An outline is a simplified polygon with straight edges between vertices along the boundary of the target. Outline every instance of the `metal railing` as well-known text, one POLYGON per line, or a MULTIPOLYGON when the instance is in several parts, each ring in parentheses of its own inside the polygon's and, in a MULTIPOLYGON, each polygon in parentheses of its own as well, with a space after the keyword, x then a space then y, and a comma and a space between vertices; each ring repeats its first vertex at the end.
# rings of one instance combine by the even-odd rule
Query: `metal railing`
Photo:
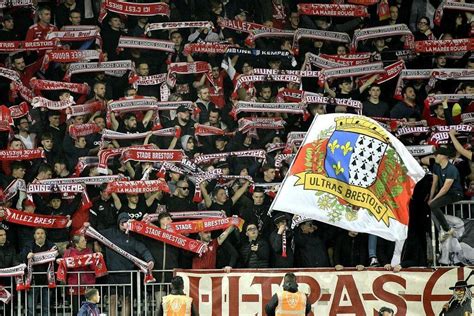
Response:
MULTIPOLYGON (((169 293, 170 284, 165 282, 147 284, 143 284, 143 274, 138 271, 109 271, 108 275, 97 279, 95 284, 81 284, 81 275, 92 272, 72 272, 78 275, 78 284, 63 284, 57 283, 55 288, 50 288, 46 285, 33 284, 36 278, 47 275, 41 272, 33 273, 33 283, 28 291, 16 291, 14 282, 14 278, 10 278, 10 284, 4 286, 12 295, 11 301, 7 304, 0 303, 0 315, 40 316, 57 315, 71 315, 76 316, 79 309, 85 299, 83 295, 85 290, 92 287, 98 289, 101 299, 98 306, 102 313, 110 316, 121 315, 156 315, 161 301, 161 297, 169 293)), ((172 270, 157 271, 154 273, 172 273, 172 270)))

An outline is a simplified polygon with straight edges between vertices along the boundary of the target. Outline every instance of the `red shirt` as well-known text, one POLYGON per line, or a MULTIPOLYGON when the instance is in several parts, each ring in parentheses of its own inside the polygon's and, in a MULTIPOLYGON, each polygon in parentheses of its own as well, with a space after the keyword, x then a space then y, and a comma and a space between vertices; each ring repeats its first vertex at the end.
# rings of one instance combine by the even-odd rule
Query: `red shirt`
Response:
POLYGON ((208 245, 208 249, 205 253, 200 256, 202 257, 196 256, 193 259, 192 265, 192 269, 214 269, 216 268, 216 264, 217 250, 219 246, 217 239, 213 239, 208 245))
POLYGON ((41 40, 45 40, 48 33, 58 30, 56 26, 50 24, 45 27, 43 27, 39 24, 37 23, 29 27, 26 37, 25 41, 41 40))

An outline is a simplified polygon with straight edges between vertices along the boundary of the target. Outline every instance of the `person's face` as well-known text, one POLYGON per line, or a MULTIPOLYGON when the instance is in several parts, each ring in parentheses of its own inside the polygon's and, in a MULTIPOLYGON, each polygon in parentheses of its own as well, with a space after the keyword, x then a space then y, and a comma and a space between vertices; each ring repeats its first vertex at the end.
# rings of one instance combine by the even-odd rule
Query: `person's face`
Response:
POLYGON ((188 122, 190 118, 190 115, 189 111, 184 111, 186 112, 179 112, 177 115, 180 120, 184 122, 188 122))
POLYGON ((47 10, 44 10, 39 14, 39 18, 41 22, 49 24, 51 20, 51 11, 47 10))
POLYGON ((100 295, 98 290, 95 295, 91 297, 90 301, 93 303, 98 304, 100 301, 100 295))
POLYGON ((212 124, 217 124, 219 121, 219 113, 215 112, 210 112, 209 115, 209 122, 212 124))
POLYGON ((105 97, 106 90, 106 86, 103 84, 97 84, 94 89, 94 92, 96 96, 101 98, 105 97))
POLYGON ((463 287, 456 287, 454 290, 454 294, 457 300, 462 300, 464 298, 465 292, 465 288, 463 287))
POLYGON ((49 121, 51 126, 58 127, 60 124, 60 116, 58 115, 54 115, 49 117, 49 121))
POLYGON ((246 63, 245 62, 242 68, 242 71, 244 75, 248 75, 252 73, 253 69, 253 68, 250 64, 246 63))
POLYGON ((62 171, 65 171, 63 170, 67 167, 62 163, 55 163, 54 166, 54 172, 58 175, 60 175, 62 171))
POLYGON ((174 44, 176 46, 180 46, 182 43, 183 39, 181 34, 176 32, 171 35, 171 40, 174 44))
POLYGON ((347 54, 347 52, 346 47, 342 46, 338 46, 337 49, 337 55, 343 55, 347 54))
POLYGON ((205 88, 201 89, 199 94, 199 98, 204 101, 209 101, 210 99, 210 95, 209 90, 208 88, 205 88))
POLYGON ((474 61, 468 61, 467 69, 474 69, 474 61))
POLYGON ((17 168, 13 170, 12 171, 12 176, 17 179, 23 179, 25 175, 26 170, 24 169, 26 168, 17 168))
POLYGON ((410 87, 406 89, 404 97, 406 97, 404 98, 410 101, 415 101, 416 99, 416 94, 415 90, 411 87, 410 87))
POLYGON ((474 85, 472 86, 466 86, 465 90, 466 92, 466 94, 472 94, 470 95, 474 94, 474 85))
POLYGON ((17 150, 19 150, 23 149, 23 146, 22 142, 18 140, 13 140, 15 141, 12 141, 10 145, 10 149, 17 150))
POLYGON ((34 238, 35 242, 42 244, 45 242, 46 238, 46 234, 44 230, 42 229, 37 229, 34 234, 34 238))
POLYGON ((70 6, 75 4, 76 2, 76 0, 65 0, 65 3, 70 6))
POLYGON ((442 67, 446 66, 446 64, 447 60, 445 56, 439 56, 436 60, 437 65, 442 68, 442 67))
POLYGON ((81 21, 81 14, 77 12, 74 12, 70 14, 69 19, 72 25, 75 26, 80 25, 81 21))
POLYGON ((168 216, 166 217, 161 218, 159 224, 160 224, 160 228, 165 229, 167 228, 170 223, 172 223, 172 218, 168 216))
POLYGON ((44 149, 49 150, 49 151, 52 150, 54 144, 52 139, 44 139, 46 140, 42 140, 41 143, 42 144, 44 149))
POLYGON ((95 124, 101 129, 101 130, 105 128, 106 124, 105 126, 105 121, 102 117, 98 117, 94 119, 95 124))
POLYGON ((86 143, 87 145, 85 137, 81 137, 77 140, 76 145, 76 147, 81 148, 81 149, 86 147, 86 143))
POLYGON ((35 212, 35 206, 29 205, 24 208, 24 212, 27 213, 31 214, 35 212))
POLYGON ((248 238, 253 240, 257 238, 258 236, 258 228, 256 227, 257 226, 252 224, 247 226, 246 234, 248 238))
POLYGON ((270 69, 277 70, 279 70, 281 66, 281 61, 277 60, 269 62, 270 69))
POLYGON ((121 221, 119 224, 119 229, 122 231, 126 231, 127 229, 127 221, 121 221))
POLYGON ((435 162, 438 164, 440 164, 448 158, 447 156, 440 154, 436 154, 435 157, 435 162))
POLYGON ((329 26, 327 21, 325 20, 319 19, 315 21, 317 22, 316 23, 317 27, 324 30, 328 28, 329 26))
POLYGON ((309 234, 314 232, 317 228, 318 227, 314 226, 312 222, 306 222, 302 224, 301 227, 302 232, 305 233, 309 234))
POLYGON ((212 12, 217 15, 220 15, 221 14, 223 10, 223 6, 222 3, 218 3, 217 5, 212 6, 212 12))
POLYGON ((434 111, 435 115, 439 118, 445 119, 443 118, 445 118, 444 111, 442 104, 441 104, 437 106, 434 111))
POLYGON ((386 311, 382 313, 382 316, 392 316, 394 315, 390 312, 386 311))
POLYGON ((219 189, 216 194, 216 200, 217 202, 222 204, 226 202, 227 200, 227 195, 224 189, 219 189))
POLYGON ((249 174, 247 168, 245 168, 241 170, 239 174, 241 176, 248 176, 249 174))
POLYGON ((300 21, 299 14, 296 12, 292 12, 290 16, 290 22, 293 27, 297 27, 298 26, 300 21))
POLYGON ((201 239, 201 241, 206 242, 210 242, 211 240, 211 233, 209 232, 200 232, 199 235, 201 239))
POLYGON ((22 119, 19 124, 19 130, 23 132, 28 132, 29 130, 29 124, 28 120, 24 119, 22 119))
POLYGON ((12 19, 8 20, 6 20, 3 22, 4 28, 5 29, 9 31, 13 30, 14 28, 14 20, 12 19))
POLYGON ((346 93, 348 93, 352 91, 352 82, 343 82, 343 83, 339 85, 339 86, 341 90, 341 92, 346 93))
POLYGON ((4 245, 6 242, 7 238, 6 231, 4 230, 0 230, 0 245, 4 245))
POLYGON ((139 198, 140 197, 136 194, 130 194, 126 196, 128 197, 127 198, 129 202, 129 203, 134 204, 138 204, 139 198))
POLYGON ((267 170, 264 173, 264 175, 267 181, 273 181, 275 178, 276 170, 273 168, 271 168, 267 170))
POLYGON ((52 177, 52 171, 48 170, 49 171, 42 172, 39 176, 38 178, 45 180, 46 179, 51 179, 52 177))
POLYGON ((128 128, 132 129, 137 127, 137 121, 136 117, 132 116, 133 117, 128 118, 125 122, 128 127, 128 128))
POLYGON ((390 18, 392 21, 396 21, 398 18, 398 11, 399 13, 398 7, 394 6, 391 6, 389 10, 390 12, 390 18))
POLYGON ((106 201, 110 199, 111 195, 107 192, 105 191, 107 190, 102 190, 100 193, 100 195, 102 199, 102 200, 106 201))
POLYGON ((255 192, 252 194, 252 198, 253 200, 255 205, 263 205, 264 201, 264 193, 262 192, 255 192))
POLYGON ((53 199, 52 199, 50 203, 52 208, 56 210, 60 208, 61 204, 61 199, 55 198, 53 199))
POLYGON ((378 48, 383 48, 385 45, 385 40, 382 38, 378 39, 376 39, 375 42, 375 46, 378 48))
POLYGON ((349 230, 348 235, 353 238, 357 236, 358 234, 358 232, 350 231, 349 230))
POLYGON ((130 90, 129 88, 126 92, 126 97, 135 97, 137 94, 137 90, 132 88, 130 90))
POLYGON ((148 64, 145 64, 143 63, 139 65, 137 70, 138 74, 138 75, 143 76, 148 76, 149 74, 149 68, 148 64))
POLYGON ((84 116, 80 115, 75 117, 74 116, 73 123, 74 124, 79 125, 84 123, 84 118, 85 120, 84 116))
POLYGON ((317 114, 318 114, 320 115, 325 114, 325 109, 324 105, 321 104, 317 106, 315 110, 317 114))
POLYGON ((121 26, 121 23, 120 18, 113 18, 111 19, 110 19, 109 23, 110 27, 114 30, 119 30, 121 26))
POLYGON ((227 143, 226 141, 222 140, 217 140, 215 141, 216 149, 220 150, 224 150, 227 143))
POLYGON ((179 183, 181 184, 177 185, 178 194, 183 197, 185 197, 189 195, 189 184, 187 183, 179 183))
POLYGON ((261 97, 265 100, 270 100, 271 98, 272 92, 270 87, 264 87, 260 93, 261 97))
POLYGON ((247 19, 246 13, 243 12, 235 16, 236 19, 242 21, 246 21, 247 19))
POLYGON ((429 22, 425 19, 420 19, 417 24, 418 28, 421 32, 424 32, 428 30, 429 28, 429 22))
POLYGON ((13 66, 15 69, 16 70, 21 72, 22 71, 25 69, 26 65, 23 57, 19 58, 18 58, 13 61, 13 66))
POLYGON ((369 93, 370 97, 378 99, 380 97, 381 91, 380 87, 372 87, 369 91, 369 93))
POLYGON ((84 236, 81 236, 78 243, 77 244, 77 248, 80 250, 86 249, 87 245, 87 242, 84 236))

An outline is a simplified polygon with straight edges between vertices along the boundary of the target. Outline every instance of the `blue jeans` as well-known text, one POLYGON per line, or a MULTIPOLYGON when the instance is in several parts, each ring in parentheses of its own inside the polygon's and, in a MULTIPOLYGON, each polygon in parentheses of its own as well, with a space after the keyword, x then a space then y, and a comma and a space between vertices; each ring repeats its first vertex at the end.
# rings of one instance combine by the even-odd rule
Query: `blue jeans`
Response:
POLYGON ((379 238, 375 235, 370 235, 369 233, 368 238, 368 250, 369 258, 377 257, 377 238, 379 238))
POLYGON ((36 287, 32 287, 28 292, 27 296, 27 300, 28 316, 39 315, 51 315, 50 308, 50 304, 51 294, 48 287, 46 286, 41 288, 36 287), (42 303, 41 304, 41 313, 36 313, 36 307, 38 302, 42 303))

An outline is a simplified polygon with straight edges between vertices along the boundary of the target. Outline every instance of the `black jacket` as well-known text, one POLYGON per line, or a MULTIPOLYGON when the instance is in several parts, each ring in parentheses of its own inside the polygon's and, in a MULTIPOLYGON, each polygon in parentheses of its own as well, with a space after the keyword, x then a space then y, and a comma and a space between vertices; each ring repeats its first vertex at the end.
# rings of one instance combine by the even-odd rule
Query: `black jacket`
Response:
MULTIPOLYGON (((144 260, 146 262, 153 261, 153 257, 150 252, 144 244, 136 240, 115 227, 101 231, 100 233, 109 240, 122 249, 132 255, 144 260)), ((135 268, 134 263, 116 252, 106 247, 105 248, 105 260, 109 271, 134 270, 135 268)))
POLYGON ((269 266, 270 252, 270 248, 268 243, 265 239, 259 238, 252 243, 247 240, 241 247, 240 250, 241 268, 268 268, 269 266), (258 244, 258 251, 252 251, 250 247, 254 244, 258 244))
POLYGON ((14 266, 19 264, 19 260, 15 248, 12 246, 7 242, 4 246, 0 246, 0 268, 5 268, 14 266))
POLYGON ((274 230, 270 236, 270 243, 272 250, 272 267, 277 268, 293 268, 294 264, 294 246, 293 233, 290 229, 286 231, 286 252, 287 256, 285 257, 282 256, 282 235, 277 234, 277 230, 274 230))
POLYGON ((329 261, 328 257, 327 250, 323 242, 316 232, 312 234, 303 234, 299 228, 295 233, 295 267, 329 267, 329 261))
MULTIPOLYGON (((181 253, 181 249, 178 248, 160 241, 155 240, 150 238, 144 238, 143 242, 147 247, 150 251, 154 259, 155 265, 153 270, 171 270, 175 268, 179 268, 180 257, 181 253)), ((166 283, 171 281, 172 276, 172 272, 155 272, 153 274, 155 278, 157 283, 166 283)))
POLYGON ((335 265, 341 265, 345 267, 354 267, 358 265, 362 265, 366 266, 368 261, 368 244, 367 235, 359 233, 355 238, 349 236, 347 231, 342 231, 337 238, 334 253, 334 259, 335 265))
MULTIPOLYGON (((20 255, 22 262, 27 263, 28 261, 27 257, 30 252, 37 253, 51 250, 55 246, 50 240, 46 240, 44 246, 38 246, 33 239, 23 250, 20 255)), ((33 272, 43 272, 40 274, 33 274, 33 278, 34 284, 39 285, 48 285, 46 272, 50 263, 44 263, 46 264, 33 265, 33 272)))

